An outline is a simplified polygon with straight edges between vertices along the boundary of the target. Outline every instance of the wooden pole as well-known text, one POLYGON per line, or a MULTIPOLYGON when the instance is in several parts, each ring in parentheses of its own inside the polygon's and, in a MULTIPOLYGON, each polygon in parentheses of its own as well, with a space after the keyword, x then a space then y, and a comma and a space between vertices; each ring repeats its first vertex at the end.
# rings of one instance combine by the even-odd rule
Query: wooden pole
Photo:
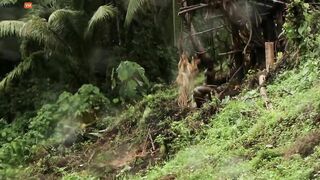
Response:
POLYGON ((274 42, 265 42, 265 46, 266 62, 266 69, 268 73, 272 67, 275 62, 274 57, 274 42))
POLYGON ((265 42, 265 46, 266 64, 266 70, 262 71, 262 72, 258 77, 260 89, 260 93, 267 109, 272 109, 272 105, 270 101, 270 100, 267 95, 266 80, 267 75, 272 67, 274 63, 274 42, 265 42))

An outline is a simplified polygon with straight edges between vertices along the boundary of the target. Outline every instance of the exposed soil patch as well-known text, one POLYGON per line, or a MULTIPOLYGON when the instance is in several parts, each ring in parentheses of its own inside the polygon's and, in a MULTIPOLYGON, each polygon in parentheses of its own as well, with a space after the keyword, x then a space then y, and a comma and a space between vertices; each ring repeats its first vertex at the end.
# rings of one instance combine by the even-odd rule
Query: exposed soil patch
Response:
POLYGON ((295 143, 284 153, 285 155, 285 157, 289 157, 295 154, 299 154, 303 157, 305 157, 313 153, 314 147, 320 144, 320 131, 315 131, 317 132, 312 132, 303 137, 297 139, 295 143))

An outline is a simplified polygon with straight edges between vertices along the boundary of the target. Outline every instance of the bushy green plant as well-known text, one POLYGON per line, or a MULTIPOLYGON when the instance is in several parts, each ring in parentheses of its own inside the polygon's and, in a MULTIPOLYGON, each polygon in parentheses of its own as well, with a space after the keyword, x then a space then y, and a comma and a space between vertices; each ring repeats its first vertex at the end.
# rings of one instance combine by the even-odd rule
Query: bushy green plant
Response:
POLYGON ((125 100, 134 99, 146 93, 150 85, 148 78, 145 75, 145 71, 140 65, 135 62, 127 61, 122 61, 116 70, 117 74, 117 78, 118 82, 116 82, 116 78, 112 77, 113 81, 113 87, 114 89, 116 86, 120 86, 117 88, 119 91, 119 96, 120 100, 125 101, 125 100))
POLYGON ((310 13, 308 13, 310 7, 309 4, 304 2, 305 1, 297 0, 293 0, 288 6, 287 17, 286 15, 287 20, 284 25, 284 28, 288 39, 298 44, 303 44, 304 37, 305 38, 307 38, 311 31, 310 24, 310 13))
POLYGON ((7 137, 7 143, 3 144, 0 150, 0 169, 10 165, 21 164, 32 157, 32 156, 39 145, 57 144, 67 141, 74 141, 82 129, 83 129, 89 124, 95 123, 99 116, 103 115, 106 112, 109 105, 109 100, 100 93, 99 89, 91 85, 83 85, 75 95, 66 92, 62 93, 56 103, 44 105, 37 113, 37 115, 29 120, 30 122, 25 134, 21 133, 12 138, 12 134, 3 133, 1 137, 7 137), (70 139, 70 137, 74 137, 75 139, 70 139))

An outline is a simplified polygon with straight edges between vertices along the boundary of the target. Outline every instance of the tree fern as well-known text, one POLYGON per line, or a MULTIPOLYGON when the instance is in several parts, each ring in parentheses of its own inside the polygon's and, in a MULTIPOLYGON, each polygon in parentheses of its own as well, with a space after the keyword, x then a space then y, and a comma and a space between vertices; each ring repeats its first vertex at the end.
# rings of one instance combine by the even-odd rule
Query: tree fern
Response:
POLYGON ((20 32, 25 23, 21 21, 12 20, 10 21, 1 21, 0 24, 0 39, 1 37, 16 36, 20 36, 20 32))
POLYGON ((141 8, 142 8, 145 3, 149 1, 150 0, 129 0, 129 4, 128 5, 126 17, 125 22, 126 25, 129 25, 131 22, 136 12, 141 8))
POLYGON ((91 31, 95 25, 96 26, 99 22, 100 23, 108 19, 109 18, 114 17, 117 12, 117 10, 114 6, 110 5, 102 5, 104 6, 100 6, 96 12, 94 13, 89 22, 88 25, 87 31, 91 31))

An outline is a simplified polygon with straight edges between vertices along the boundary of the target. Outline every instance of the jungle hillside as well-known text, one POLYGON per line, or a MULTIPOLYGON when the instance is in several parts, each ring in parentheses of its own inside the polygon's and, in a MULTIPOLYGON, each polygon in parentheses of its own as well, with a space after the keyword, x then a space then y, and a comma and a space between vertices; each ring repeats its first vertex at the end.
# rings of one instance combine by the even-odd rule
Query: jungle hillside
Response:
POLYGON ((320 2, 316 0, 29 0, 0 0, 0 179, 58 179, 69 180, 128 179, 165 180, 266 179, 293 180, 320 179, 320 2))

